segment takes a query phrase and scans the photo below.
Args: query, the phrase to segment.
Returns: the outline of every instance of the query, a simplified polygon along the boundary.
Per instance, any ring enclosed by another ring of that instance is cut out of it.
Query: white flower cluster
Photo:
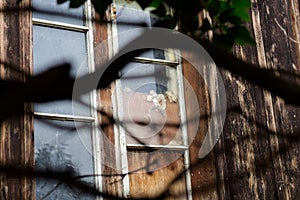
[[[165,94],[167,97],[169,101],[169,103],[177,103],[177,97],[175,93],[171,91],[167,91]]]
[[[158,94],[152,90],[151,90],[149,95],[147,97],[147,101],[149,102],[153,102],[155,106],[158,110],[165,110],[166,108],[166,99],[164,95],[162,94]]]

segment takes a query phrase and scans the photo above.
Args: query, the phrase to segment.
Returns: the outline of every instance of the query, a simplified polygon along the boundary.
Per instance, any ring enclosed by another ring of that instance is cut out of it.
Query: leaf
[[[150,4],[154,2],[155,1],[157,0],[136,0],[136,2],[140,5],[142,9],[144,9],[150,6]]]
[[[93,0],[91,1],[94,6],[96,11],[101,17],[102,18],[104,17],[105,13],[105,12],[110,4],[112,3],[112,0]]]
[[[243,20],[248,21],[250,21],[250,17],[248,11],[251,6],[251,4],[250,0],[232,0],[231,3],[231,4],[234,9],[234,10],[233,14],[238,17],[239,17]]]
[[[57,4],[62,4],[68,1],[69,0],[57,0]]]
[[[232,35],[235,40],[235,42],[241,45],[247,45],[245,44],[255,45],[255,41],[251,36],[248,30],[245,26],[236,26],[229,29],[228,30],[228,34]]]
[[[164,7],[162,3],[159,7],[154,10],[151,11],[151,13],[156,15],[160,17],[167,15],[166,14],[166,10],[165,5]]]
[[[84,4],[86,0],[70,0],[70,4],[69,7],[72,8],[77,8]]]
[[[175,18],[169,15],[165,15],[167,16],[162,17],[156,22],[152,25],[155,27],[159,27],[171,29],[174,29],[176,25],[176,21]]]
[[[153,0],[149,6],[147,7],[152,7],[157,8],[162,5],[163,1],[164,0]]]
[[[232,15],[237,17],[243,20],[248,22],[250,21],[250,17],[248,11],[248,9],[247,8],[243,8],[237,9],[236,7],[232,13]]]
[[[227,51],[230,51],[231,50],[233,46],[235,41],[233,37],[230,35],[226,35],[214,34],[213,39],[213,44],[214,44],[222,48]]]
[[[220,10],[220,1],[216,0],[211,0],[207,3],[206,8],[206,10],[208,10],[210,14],[211,17],[213,17],[219,14]]]
[[[212,27],[208,19],[207,18],[203,19],[202,24],[202,26],[200,28],[200,29],[203,33],[208,31],[212,29]]]
[[[238,8],[250,8],[251,4],[251,1],[249,0],[232,0],[231,3],[233,7]]]
[[[229,22],[236,25],[240,25],[242,23],[242,19],[238,16],[235,13],[235,9],[234,9],[230,8],[232,9],[226,10],[222,12],[221,13],[218,18],[221,23],[224,23]]]
[[[220,10],[222,11],[229,10],[231,7],[228,1],[220,1]]]

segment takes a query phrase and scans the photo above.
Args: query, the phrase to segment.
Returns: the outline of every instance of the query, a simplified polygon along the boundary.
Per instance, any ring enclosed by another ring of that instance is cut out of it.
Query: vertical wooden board
[[[262,26],[264,31],[265,51],[267,59],[267,66],[288,71],[292,73],[296,73],[299,63],[299,43],[294,41],[299,33],[296,32],[299,25],[295,20],[295,13],[299,12],[299,8],[295,8],[292,4],[295,5],[295,1],[285,1],[281,2],[265,2],[260,8],[260,13],[268,13],[261,19]],[[276,185],[279,197],[280,198],[294,198],[295,194],[297,191],[298,180],[295,178],[294,174],[298,167],[299,157],[297,152],[299,151],[299,145],[296,141],[293,144],[288,138],[293,135],[291,133],[299,123],[297,119],[293,116],[299,116],[299,109],[287,107],[280,99],[273,97],[273,120],[276,128],[275,129],[277,139],[271,136],[271,141],[275,142],[275,147],[273,151],[273,162],[276,173]],[[273,34],[269,34],[267,30],[271,30]],[[293,77],[289,77],[288,80],[293,80]],[[292,164],[294,166],[292,171],[291,168]]]
[[[112,91],[114,87],[113,84],[107,88],[100,89],[97,93],[98,107],[98,117],[101,130],[102,134],[114,145],[115,144],[114,137],[114,124],[112,102]],[[109,59],[109,48],[108,43],[104,43],[101,42],[108,40],[108,24],[100,21],[99,15],[95,13],[95,22],[94,20],[95,31],[94,35],[95,37],[94,41],[95,53],[95,61],[96,69],[100,67],[98,63],[103,63]],[[111,195],[122,197],[123,195],[123,188],[121,176],[117,176],[120,172],[110,167],[103,164],[102,167],[102,174],[104,175],[102,178],[102,191]],[[117,162],[115,159],[115,151],[111,151],[113,150],[107,146],[106,147],[107,143],[102,143],[102,159],[114,159],[112,162]],[[97,46],[103,43],[100,49],[99,46]]]
[[[194,138],[190,146],[190,167],[192,186],[192,191],[193,199],[205,199],[209,198],[213,199],[217,199],[218,197],[216,185],[217,182],[216,177],[215,161],[213,151],[202,160],[199,159],[199,151],[207,131],[207,124],[210,118],[210,101],[208,92],[203,80],[203,79],[193,66],[185,60],[183,60],[183,73],[184,77],[191,86],[194,91],[189,91],[188,85],[184,85],[185,89],[185,95],[187,122],[187,126],[189,138]],[[189,119],[194,119],[195,114],[196,113],[192,112],[198,108],[193,107],[198,105],[189,104],[191,96],[193,92],[196,94],[199,106],[200,112],[200,121],[190,120]],[[182,52],[184,58],[187,58],[189,55],[184,52]],[[197,131],[197,136],[193,137],[195,130]]]
[[[25,7],[32,4],[30,0],[25,0],[20,3],[16,1],[1,1],[1,9],[14,8],[20,9],[13,12],[1,12],[1,24],[2,24],[0,33],[1,51],[1,63],[8,63],[17,69],[28,73],[32,72],[32,59],[31,42],[32,38],[31,27],[31,12],[25,11]],[[11,165],[19,167],[33,167],[34,162],[33,129],[33,120],[29,113],[32,109],[31,105],[27,104],[23,106],[24,114],[7,120],[1,123],[1,130],[0,163],[3,165]],[[12,177],[2,174],[1,183],[1,192],[5,191],[5,197],[8,199],[35,199],[34,182],[32,178],[28,178]],[[4,64],[1,64],[1,78],[11,80],[15,80],[24,81],[24,75],[15,72]]]
[[[164,194],[165,199],[187,199],[186,185],[184,173],[184,168],[183,157],[178,151],[178,153],[170,151],[171,152],[156,152],[149,157],[149,161],[142,158],[147,157],[149,152],[139,151],[135,153],[128,153],[129,171],[133,170],[135,172],[129,175],[130,192],[130,196],[137,199],[144,198],[156,198],[162,194]],[[151,172],[147,172],[148,166],[150,170],[153,165],[150,164],[154,161],[160,162],[167,157],[169,159],[174,156],[175,161],[171,163],[164,167],[158,169]],[[174,182],[174,180],[178,180]]]
[[[23,11],[19,13],[19,28],[20,56],[20,67],[25,73],[29,74],[33,74],[33,67],[32,34],[32,13],[24,10],[27,10],[31,5],[31,0],[25,0],[21,2],[20,1],[19,6]],[[24,113],[23,117],[24,127],[20,134],[21,134],[21,150],[22,156],[21,161],[23,165],[29,168],[34,168],[34,140],[33,129],[34,131],[33,122],[33,117],[31,114],[33,111],[33,104],[27,102],[24,106]],[[22,179],[22,199],[35,199],[35,183],[34,179],[26,177]]]

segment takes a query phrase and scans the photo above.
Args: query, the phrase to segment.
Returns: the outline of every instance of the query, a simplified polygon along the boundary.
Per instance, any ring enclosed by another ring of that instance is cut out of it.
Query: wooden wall
[[[223,78],[226,86],[228,111],[223,132],[217,146],[208,157],[200,161],[198,166],[192,169],[193,179],[193,199],[300,199],[300,190],[299,150],[300,144],[300,111],[299,107],[287,105],[279,98],[272,95],[256,86],[248,84],[241,78],[227,72],[223,71]],[[257,64],[263,67],[274,69],[285,70],[292,73],[299,73],[300,65],[300,29],[299,0],[274,1],[252,0],[252,7],[251,11],[252,21],[249,25],[257,43],[256,47],[234,47],[234,55],[250,63]],[[203,113],[209,113],[208,96],[201,101],[206,107],[201,106]],[[197,83],[197,76],[189,79]],[[197,145],[195,141],[192,148],[197,151]],[[293,75],[289,79],[294,80]],[[204,133],[200,131],[200,135]]]
[[[227,72],[223,71],[223,77],[225,82],[228,100],[228,107],[227,116],[223,132],[217,145],[207,157],[199,161],[196,154],[192,152],[198,152],[207,127],[207,120],[201,120],[200,124],[202,128],[191,147],[191,163],[199,163],[191,169],[193,193],[193,199],[300,199],[300,172],[299,168],[300,126],[299,118],[300,114],[300,108],[286,105],[278,98],[255,86],[247,84],[244,80]],[[234,52],[237,56],[251,63],[274,69],[283,69],[293,73],[299,73],[300,67],[300,30],[299,1],[295,0],[272,1],[252,0],[253,5],[251,11],[252,21],[249,25],[257,42],[257,47],[235,47]],[[0,44],[1,78],[14,78],[23,79],[10,70],[2,63],[10,63],[28,72],[32,71],[31,48],[31,16],[29,12],[19,13],[2,13],[0,15]],[[33,152],[32,119],[25,115],[13,120],[9,120],[1,123],[0,142],[0,163],[4,164],[10,162],[18,166],[22,165],[33,166]],[[2,174],[0,178],[0,199],[33,199],[35,194],[32,182],[24,178],[8,177]],[[192,76],[191,69],[184,68],[184,73],[194,88],[199,91],[198,98],[200,102],[201,115],[210,114],[209,97],[200,77]],[[23,0],[21,4],[14,0],[0,2],[0,9],[18,6],[22,8],[29,5],[29,0]],[[29,106],[23,107],[30,110]],[[102,37],[96,40],[102,41]]]
[[[31,36],[31,16],[30,12],[26,11],[26,7],[30,6],[30,0],[24,0],[20,2],[16,0],[10,0],[8,1],[0,1],[0,73],[2,79],[7,79],[24,80],[24,76],[16,72],[19,70],[29,73],[32,71]],[[32,118],[28,115],[21,115],[2,122],[0,126],[0,164],[11,165],[15,167],[19,167],[23,166],[28,167],[32,167],[34,162],[33,141],[33,124]],[[0,199],[8,200],[11,199],[33,199],[35,194],[33,181],[26,178],[13,177],[14,172],[9,175],[0,174]],[[32,109],[30,105],[21,105],[20,109],[28,112]],[[11,108],[11,101],[0,101],[9,104],[6,106],[1,105],[1,108]],[[2,90],[1,99],[3,100],[5,94]],[[8,112],[2,110],[0,112]]]

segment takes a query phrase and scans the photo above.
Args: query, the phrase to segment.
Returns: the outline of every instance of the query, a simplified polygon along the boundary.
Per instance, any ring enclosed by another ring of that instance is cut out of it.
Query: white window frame
[[[182,133],[183,145],[153,145],[131,144],[126,144],[126,135],[123,124],[121,123],[124,115],[122,109],[117,108],[122,108],[123,104],[122,99],[122,93],[121,80],[117,79],[115,82],[115,87],[113,92],[112,90],[112,103],[114,108],[113,111],[113,117],[119,121],[119,124],[114,124],[114,130],[116,150],[116,161],[120,160],[119,166],[123,174],[127,174],[129,170],[128,168],[127,151],[128,147],[130,149],[137,150],[146,148],[154,150],[164,148],[172,150],[184,150],[184,155],[183,153],[184,160],[185,178],[187,194],[187,199],[192,200],[192,189],[190,167],[189,142],[188,136],[186,116],[183,80],[182,69],[182,64],[181,55],[179,50],[173,50],[175,57],[175,61],[168,60],[168,57],[165,53],[166,59],[156,59],[141,57],[135,57],[131,60],[135,62],[153,64],[167,65],[171,67],[176,68],[177,75],[178,89],[178,102],[179,108]],[[119,51],[116,17],[114,12],[111,12],[112,16],[109,16],[112,21],[111,25],[108,25],[108,35],[112,35],[113,41],[109,41],[109,47],[110,51],[109,55],[111,59]],[[129,197],[130,193],[129,176],[130,175],[126,175],[122,180],[124,197]],[[111,6],[111,11],[116,11],[116,0],[113,0],[113,4]]]
[[[90,93],[90,101],[91,105],[90,116],[77,116],[73,115],[57,114],[38,112],[34,112],[34,118],[44,119],[64,121],[83,122],[87,122],[92,124],[92,130],[91,135],[93,159],[93,169],[95,176],[94,175],[95,187],[100,191],[102,191],[102,176],[100,175],[102,171],[101,154],[101,143],[102,141],[99,129],[98,130],[99,125],[97,107],[97,94],[95,90]],[[83,14],[83,18],[84,24],[83,26],[66,23],[56,21],[40,19],[36,18],[32,18],[33,25],[44,26],[42,27],[58,28],[64,30],[72,31],[77,32],[81,32],[85,33],[86,44],[87,54],[87,61],[89,72],[90,73],[95,71],[94,54],[94,34],[92,18],[92,7],[91,0],[87,0],[84,5]],[[98,197],[95,199],[102,199],[102,197]]]

